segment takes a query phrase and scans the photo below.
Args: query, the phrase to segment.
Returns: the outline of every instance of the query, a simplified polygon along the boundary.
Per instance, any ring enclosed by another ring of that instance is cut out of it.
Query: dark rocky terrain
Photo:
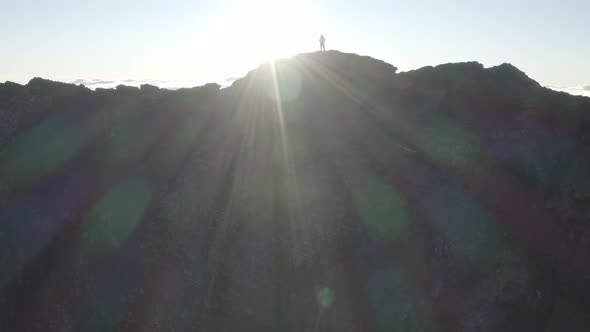
[[[563,331],[590,331],[590,99],[547,90],[509,63],[487,69],[475,62],[440,65],[398,74],[393,66],[371,58],[331,51],[302,55],[262,66],[223,90],[215,84],[169,92],[150,85],[97,90],[35,78],[26,85],[0,83],[0,331]]]

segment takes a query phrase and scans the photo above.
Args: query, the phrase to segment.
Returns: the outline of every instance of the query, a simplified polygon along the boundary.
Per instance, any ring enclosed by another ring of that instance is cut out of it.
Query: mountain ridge
[[[510,64],[487,68],[476,62],[442,65],[399,73],[395,66],[367,57],[331,51],[306,54],[261,65],[225,89],[216,84],[170,91],[149,85],[91,90],[85,87],[35,78],[26,85],[0,83],[0,299],[0,330],[14,331],[113,330],[176,330],[189,327],[200,330],[303,331],[314,325],[321,331],[540,331],[586,331],[590,321],[590,197],[590,99],[550,91]]]
[[[429,71],[461,71],[465,72],[472,71],[486,71],[493,72],[502,71],[506,73],[513,73],[515,78],[523,80],[532,80],[522,71],[510,63],[503,63],[499,65],[485,68],[484,65],[476,61],[458,62],[441,64],[433,66],[426,66],[416,69],[403,72],[397,72],[397,68],[393,65],[386,62],[369,56],[332,50],[324,52],[319,52],[303,53],[290,57],[273,60],[279,63],[287,61],[291,61],[303,58],[312,58],[317,56],[332,57],[331,61],[336,56],[342,59],[353,59],[370,63],[373,65],[377,64],[383,67],[389,67],[393,70],[392,74],[396,74],[404,76],[411,76]],[[46,84],[51,82],[61,86],[70,85],[87,88],[82,84],[78,84],[51,80],[38,77],[34,77],[26,84],[21,84],[10,81],[5,81],[4,83],[0,83],[0,87],[4,85],[13,89],[33,85]],[[249,74],[259,69],[260,66],[246,73],[245,77],[237,78],[236,81],[246,78]],[[135,86],[120,84],[123,87],[135,88]],[[116,88],[97,88],[103,90],[108,90],[117,89]],[[158,87],[161,89],[173,91],[178,89],[167,89]],[[152,84],[142,84],[148,86],[156,86]],[[269,64],[265,63],[260,65],[262,66]],[[206,83],[205,85],[218,83]]]

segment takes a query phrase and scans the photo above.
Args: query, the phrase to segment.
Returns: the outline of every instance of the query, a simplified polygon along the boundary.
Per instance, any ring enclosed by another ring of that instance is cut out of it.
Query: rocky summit
[[[36,78],[24,85],[8,82],[0,85],[0,331],[543,331],[588,331],[590,312],[590,99],[547,90],[509,63],[487,69],[477,62],[448,64],[399,73],[393,65],[368,57],[329,51],[301,55],[264,64],[223,90],[216,84],[171,91],[148,85],[98,90]]]

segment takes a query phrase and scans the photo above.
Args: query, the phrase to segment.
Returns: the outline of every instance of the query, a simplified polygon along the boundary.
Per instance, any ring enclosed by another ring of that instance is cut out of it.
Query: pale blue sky
[[[260,0],[247,1],[231,0],[205,1],[171,0],[167,1],[109,0],[96,1],[72,0],[0,0],[0,81],[9,80],[24,83],[35,76],[64,81],[80,79],[131,79],[178,80],[200,82],[217,81],[242,75],[266,59],[317,50],[317,38],[322,33],[326,36],[328,48],[367,55],[392,63],[403,71],[442,63],[474,60],[489,66],[510,62],[544,85],[571,86],[590,85],[590,22],[590,1],[574,0],[552,1],[539,0],[499,1],[394,1],[369,0],[359,1],[327,0],[282,1]]]

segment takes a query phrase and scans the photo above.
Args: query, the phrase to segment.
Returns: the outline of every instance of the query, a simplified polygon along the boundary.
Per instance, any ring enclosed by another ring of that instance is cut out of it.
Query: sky
[[[112,0],[93,1],[71,0],[0,0],[0,81],[27,82],[34,77],[70,82],[129,82],[150,81],[162,86],[198,85],[208,82],[226,82],[243,75],[264,61],[319,50],[319,34],[325,34],[327,48],[370,56],[386,61],[405,71],[448,62],[477,61],[488,67],[507,62],[516,66],[543,85],[590,94],[584,87],[590,85],[590,25],[587,20],[590,12],[590,0],[571,0],[551,1],[539,0],[481,1],[477,0],[425,1],[370,0],[356,1],[330,0],[225,0],[207,1],[170,0],[166,1]]]

